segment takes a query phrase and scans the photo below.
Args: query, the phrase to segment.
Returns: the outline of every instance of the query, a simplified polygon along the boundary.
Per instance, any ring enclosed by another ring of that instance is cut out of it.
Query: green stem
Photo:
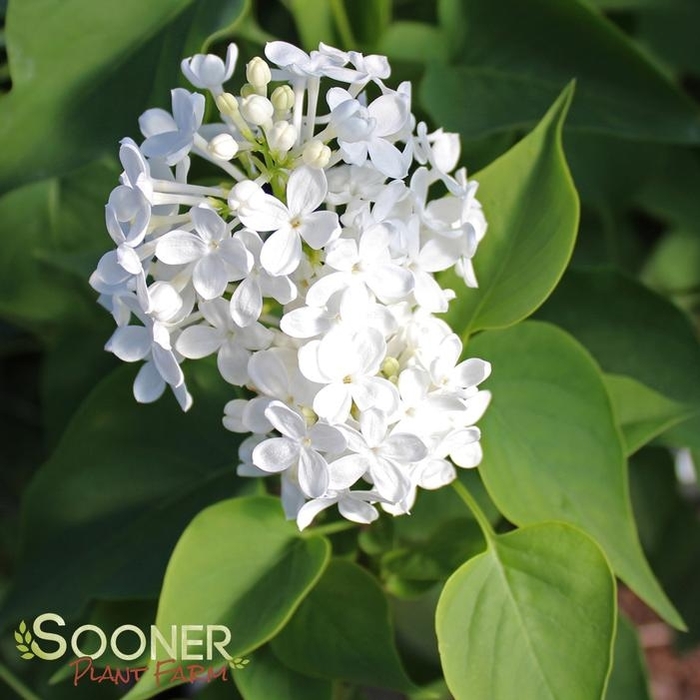
[[[0,679],[4,680],[7,685],[14,690],[17,695],[23,700],[42,700],[23,684],[4,664],[0,663]]]
[[[486,540],[489,544],[495,540],[496,534],[491,524],[476,500],[462,483],[457,478],[451,483],[454,489],[473,514]]]
[[[331,6],[335,22],[342,42],[346,50],[358,49],[358,45],[353,34],[352,30],[343,0],[331,0]]]
[[[323,535],[323,536],[337,533],[358,527],[358,523],[347,521],[337,521],[326,525],[322,525],[309,530],[304,531],[301,536],[308,537],[319,535]]]

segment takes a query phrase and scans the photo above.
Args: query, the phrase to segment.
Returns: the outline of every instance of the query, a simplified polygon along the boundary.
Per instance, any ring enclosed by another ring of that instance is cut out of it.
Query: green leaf
[[[278,499],[267,497],[252,497],[227,500],[207,508],[190,523],[175,548],[167,568],[159,601],[155,626],[166,631],[172,625],[197,624],[224,624],[232,631],[232,639],[225,649],[231,657],[243,656],[266,642],[280,631],[320,577],[330,557],[330,543],[322,537],[301,537],[294,524],[286,521]],[[159,687],[155,674],[146,674],[125,697],[131,700],[153,697],[165,686],[163,678]],[[168,654],[160,646],[157,660],[168,660]],[[196,632],[190,637],[197,640]]]
[[[55,449],[57,443],[74,414],[88,395],[100,381],[120,364],[118,359],[113,355],[104,351],[105,340],[114,331],[114,321],[111,316],[104,314],[87,329],[76,324],[64,324],[44,355],[41,376],[41,402],[45,444],[51,450]],[[76,338],[80,338],[80,342],[76,344]]]
[[[292,620],[272,642],[272,649],[285,665],[305,675],[345,680],[355,683],[407,691],[414,687],[402,667],[394,643],[387,599],[373,576],[352,562],[337,559],[332,561],[316,587],[301,605]]]
[[[675,228],[668,232],[656,246],[646,262],[641,277],[646,284],[666,295],[682,295],[700,290],[700,230],[696,221],[694,229]]]
[[[667,64],[671,64],[677,74],[697,74],[700,70],[700,58],[698,54],[696,29],[700,20],[700,8],[695,0],[639,0],[640,7],[635,20],[635,37]]]
[[[379,50],[391,60],[400,60],[424,63],[431,61],[446,62],[448,48],[443,34],[438,27],[424,23],[409,21],[399,21],[391,24],[381,39]]]
[[[651,700],[649,692],[644,656],[639,644],[636,631],[629,621],[623,615],[618,615],[617,626],[613,657],[614,659],[607,690],[604,700]]]
[[[136,118],[147,106],[168,105],[168,91],[178,83],[180,59],[195,47],[199,47],[214,27],[197,19],[200,5],[206,4],[211,17],[222,17],[217,8],[224,7],[223,0],[196,3],[192,0],[125,0],[116,4],[95,3],[90,0],[23,0],[10,3],[7,16],[7,47],[13,83],[12,91],[0,99],[3,118],[0,124],[0,191],[58,172],[63,172],[95,158],[106,150],[113,151],[119,137],[137,132]],[[228,7],[223,16],[227,23],[244,8],[242,0],[225,0]],[[192,25],[208,34],[197,36],[189,33]]]
[[[436,122],[451,130],[458,130],[467,139],[505,130],[531,125],[567,82],[576,77],[577,97],[568,126],[642,140],[676,143],[698,143],[700,139],[700,117],[696,105],[682,93],[643,55],[619,28],[579,0],[534,0],[524,3],[519,0],[475,0],[468,2],[441,0],[443,27],[448,34],[456,66],[450,68],[437,62],[428,69],[421,91],[422,103]]]
[[[63,324],[68,320],[95,318],[99,312],[94,302],[95,296],[88,286],[87,278],[110,242],[104,227],[104,206],[108,192],[117,183],[118,169],[111,161],[97,161],[63,178],[54,178],[17,189],[0,198],[0,243],[4,251],[0,261],[0,315],[17,323],[34,329]],[[80,256],[83,262],[80,277],[67,273],[60,263],[71,256]]]
[[[681,422],[695,413],[694,409],[668,399],[635,380],[619,375],[605,375],[604,380],[622,431],[627,455],[633,453],[669,428]]]
[[[313,4],[305,0],[289,0],[285,3],[294,17],[296,27],[301,39],[302,46],[308,51],[317,50],[320,42],[333,43],[335,34],[333,20],[332,3],[328,0],[317,0]]]
[[[245,700],[332,700],[332,686],[329,681],[301,675],[284,666],[266,646],[255,652],[249,666],[234,676],[237,687]]]
[[[469,354],[485,358],[493,364],[493,373],[487,384],[495,398],[482,420],[484,458],[480,470],[487,489],[501,512],[514,524],[525,525],[549,519],[565,521],[581,528],[595,538],[607,555],[616,574],[672,624],[682,628],[683,623],[659,586],[644,557],[639,543],[629,500],[626,467],[621,439],[600,372],[586,351],[572,338],[554,326],[537,322],[527,322],[509,329],[480,334],[469,344]]]
[[[473,519],[465,517],[444,522],[424,544],[409,546],[396,546],[382,557],[381,564],[384,574],[417,581],[436,581],[447,577],[462,563],[484,549],[485,543],[477,524]]]
[[[475,177],[480,183],[478,197],[482,203],[489,227],[473,262],[480,288],[460,292],[452,302],[445,320],[464,337],[476,330],[510,325],[526,317],[546,299],[563,273],[572,252],[578,223],[578,200],[564,157],[561,145],[561,130],[573,93],[573,86],[569,86],[550,109],[535,130]],[[464,284],[454,273],[440,275],[441,285],[463,291]]]
[[[700,404],[700,345],[686,316],[671,303],[634,280],[614,271],[605,269],[570,269],[548,301],[537,311],[537,317],[555,323],[575,336],[590,352],[605,372],[629,376],[674,401],[695,405]]]
[[[615,583],[603,554],[593,541],[580,531],[561,523],[547,523],[532,526],[495,538],[486,552],[465,563],[446,583],[437,608],[436,625],[442,663],[447,683],[456,699],[523,700],[589,700],[603,696],[610,665],[616,613]]]
[[[222,406],[230,396],[230,386],[224,386],[215,368],[199,362],[188,377],[196,405],[185,415],[170,395],[151,405],[138,405],[132,397],[133,367],[122,367],[97,385],[78,411],[49,461],[40,470],[24,495],[21,553],[13,589],[3,604],[0,626],[18,617],[36,615],[38,610],[59,610],[66,618],[76,613],[92,598],[156,598],[171,550],[186,525],[201,508],[255,484],[235,477],[238,437],[220,427]]]
[[[687,649],[697,645],[700,640],[700,597],[696,594],[700,587],[700,526],[695,505],[681,493],[676,475],[673,455],[668,450],[661,448],[646,448],[633,457],[630,471],[632,499],[635,514],[640,525],[640,534],[645,550],[663,585],[673,599],[688,626],[688,634],[680,635],[675,641],[676,645]]]
[[[392,0],[332,0],[332,2],[343,2],[349,18],[355,38],[359,43],[359,48],[365,48],[368,53],[373,52],[384,33],[390,25],[392,18]],[[346,46],[345,50],[353,47]]]

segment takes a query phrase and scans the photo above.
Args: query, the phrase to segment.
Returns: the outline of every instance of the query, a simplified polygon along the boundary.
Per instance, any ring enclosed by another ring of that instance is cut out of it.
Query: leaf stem
[[[15,691],[22,700],[42,700],[35,694],[7,668],[4,664],[0,663],[0,679],[4,680],[7,685]]]
[[[305,531],[302,533],[302,537],[309,537],[319,535],[323,536],[337,533],[358,527],[358,523],[347,521],[337,521],[326,525],[322,525]]]
[[[331,0],[331,7],[333,15],[340,37],[345,49],[350,50],[357,49],[358,45],[353,34],[351,26],[343,0]]]
[[[457,478],[452,483],[453,488],[462,500],[467,506],[474,516],[486,540],[489,544],[495,540],[496,534],[490,522],[476,500],[462,483]]]

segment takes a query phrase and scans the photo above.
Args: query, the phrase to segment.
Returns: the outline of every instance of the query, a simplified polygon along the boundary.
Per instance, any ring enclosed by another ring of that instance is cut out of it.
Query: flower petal
[[[123,326],[116,329],[105,345],[105,350],[114,354],[123,361],[128,362],[133,362],[144,359],[151,349],[152,343],[152,337],[147,328],[140,326]]]
[[[227,271],[223,261],[219,256],[212,254],[203,256],[194,266],[192,279],[195,289],[200,296],[208,301],[222,296],[225,291],[229,280]]]
[[[246,327],[257,321],[262,311],[263,302],[261,289],[258,281],[256,277],[251,276],[243,280],[238,286],[231,297],[230,306],[230,312],[235,323],[241,327]]]
[[[344,451],[347,445],[347,441],[344,435],[337,428],[318,422],[309,429],[308,434],[314,449],[331,454],[339,454]]]
[[[283,435],[294,440],[301,441],[306,435],[306,427],[304,419],[296,412],[280,401],[272,401],[266,410],[265,415],[275,429]]]
[[[234,340],[230,340],[222,345],[217,357],[217,366],[223,378],[228,382],[237,386],[242,386],[248,383],[249,377],[247,370],[248,363],[251,353]]]
[[[317,498],[304,504],[299,511],[296,519],[299,530],[303,530],[310,525],[314,518],[322,511],[332,506],[337,502],[337,498]]]
[[[369,463],[365,456],[358,454],[352,454],[341,458],[329,464],[329,473],[330,475],[329,488],[335,490],[341,490],[349,488],[357,482],[368,471]]]
[[[266,472],[275,473],[283,471],[293,465],[297,460],[299,456],[299,445],[293,441],[286,438],[269,438],[255,447],[252,454],[253,462],[256,466]]]
[[[426,457],[428,453],[426,446],[417,436],[407,433],[395,433],[385,440],[380,448],[380,454],[386,458],[403,464],[420,461]]]
[[[140,403],[150,403],[154,402],[161,397],[165,389],[166,385],[153,363],[149,361],[142,366],[136,376],[133,386],[133,394],[136,401]]]
[[[311,213],[321,205],[327,193],[327,184],[325,172],[321,169],[302,166],[293,170],[289,178],[287,186],[287,203],[289,214],[293,217]]]
[[[338,383],[333,384],[329,384],[321,389],[315,397],[313,403],[313,408],[317,415],[331,424],[343,423],[347,418],[350,412],[352,398],[346,384]]]
[[[291,228],[282,228],[274,233],[265,241],[260,254],[260,261],[263,268],[273,276],[290,274],[295,271],[301,262],[302,250],[300,237],[297,231]]]
[[[320,497],[327,492],[329,482],[328,465],[325,459],[315,450],[304,447],[300,450],[298,472],[299,485],[306,495],[312,498]]]
[[[189,327],[182,331],[175,344],[177,351],[185,357],[192,359],[197,359],[205,357],[217,351],[221,346],[223,340],[222,335],[218,330],[207,325],[197,325]]]
[[[364,524],[368,524],[379,518],[379,513],[376,508],[365,501],[360,499],[347,496],[338,501],[338,508],[341,515],[345,518],[354,522]]]
[[[320,249],[328,243],[340,229],[338,217],[337,213],[326,211],[320,211],[306,215],[298,229],[299,234],[310,247],[316,250]]]
[[[163,263],[175,265],[189,263],[199,259],[207,253],[207,248],[204,242],[197,236],[189,232],[177,230],[163,235],[158,241],[156,245],[156,255]]]

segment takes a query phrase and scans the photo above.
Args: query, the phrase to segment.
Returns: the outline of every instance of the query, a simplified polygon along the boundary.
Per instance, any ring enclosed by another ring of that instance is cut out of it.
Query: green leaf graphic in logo
[[[237,657],[230,661],[229,662],[229,666],[233,669],[239,670],[243,669],[250,663],[250,659],[245,658],[241,657]]]
[[[33,638],[31,633],[27,628],[25,621],[23,619],[20,623],[19,628],[14,633],[16,644],[16,648],[20,651],[22,659],[31,659],[35,657],[35,654],[29,649]]]

